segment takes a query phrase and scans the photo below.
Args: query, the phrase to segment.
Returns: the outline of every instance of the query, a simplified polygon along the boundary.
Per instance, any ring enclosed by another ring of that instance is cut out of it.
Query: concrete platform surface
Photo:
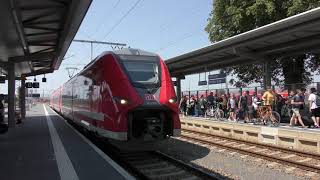
[[[8,133],[4,134],[0,134],[0,180],[34,180],[38,179],[55,180],[59,179],[66,180],[79,180],[117,179],[132,179],[134,178],[107,156],[89,141],[70,126],[58,115],[47,106],[40,104],[27,111],[27,119],[22,124],[18,125],[14,128],[9,129]]]

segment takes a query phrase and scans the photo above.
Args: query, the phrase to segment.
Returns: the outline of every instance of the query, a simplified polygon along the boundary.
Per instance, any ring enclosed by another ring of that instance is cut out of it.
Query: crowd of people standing
[[[312,126],[319,128],[320,110],[320,95],[318,95],[315,88],[311,88],[308,94],[305,89],[299,89],[290,91],[288,97],[284,97],[268,87],[265,92],[259,95],[255,92],[251,94],[249,91],[245,91],[237,95],[234,93],[214,93],[212,92],[207,96],[202,95],[198,98],[192,94],[190,97],[184,96],[181,98],[179,106],[181,113],[185,116],[201,116],[206,117],[207,109],[219,107],[224,113],[224,117],[230,121],[234,121],[243,120],[245,123],[250,121],[256,117],[258,106],[263,105],[279,113],[283,117],[288,117],[290,120],[290,125],[293,126],[300,124],[302,127],[306,127],[305,123],[310,119],[312,122]],[[310,117],[312,118],[303,118],[304,116]]]
[[[205,116],[205,113],[208,108],[214,108],[219,107],[225,114],[228,118],[235,121],[237,112],[240,112],[240,118],[245,115],[247,111],[251,111],[258,106],[257,103],[259,99],[256,93],[251,96],[247,90],[243,95],[237,97],[234,93],[226,94],[215,94],[212,92],[206,97],[202,95],[198,98],[192,94],[189,99],[187,96],[183,96],[180,102],[180,108],[181,112],[185,115],[200,116]]]

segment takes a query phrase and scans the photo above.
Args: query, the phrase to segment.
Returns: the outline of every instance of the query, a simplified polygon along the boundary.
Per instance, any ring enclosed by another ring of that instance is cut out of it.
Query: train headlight
[[[128,104],[128,100],[124,99],[120,99],[120,104],[124,105]]]
[[[113,97],[113,99],[114,99],[116,103],[123,105],[126,105],[130,102],[128,100],[123,98],[117,97]]]
[[[170,98],[169,101],[169,103],[173,103],[171,104],[176,103],[176,98]]]

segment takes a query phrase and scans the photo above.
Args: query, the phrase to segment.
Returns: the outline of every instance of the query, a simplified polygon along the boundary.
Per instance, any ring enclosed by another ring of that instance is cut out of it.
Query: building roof
[[[174,76],[181,76],[203,72],[241,64],[260,63],[264,61],[272,60],[276,57],[281,57],[310,52],[316,52],[320,50],[320,8],[317,8],[270,24],[252,30],[220,41],[208,46],[168,59],[165,61],[173,77]]]
[[[4,68],[3,72],[6,73],[5,67],[9,63],[15,63],[15,73],[17,77],[23,74],[30,76],[52,72],[58,69],[88,9],[92,0],[79,0],[75,1],[69,0],[9,0],[5,1],[1,1],[0,10],[0,20],[2,28],[0,28],[0,66]]]

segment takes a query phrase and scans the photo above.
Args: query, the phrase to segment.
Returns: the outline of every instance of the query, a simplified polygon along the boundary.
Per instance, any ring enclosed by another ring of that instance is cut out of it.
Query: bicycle
[[[271,109],[271,106],[260,105],[260,103],[258,103],[258,106],[256,112],[256,118],[253,119],[253,123],[256,124],[271,125],[275,127],[277,127],[281,124],[280,123],[281,118],[279,113]]]
[[[205,114],[210,118],[214,118],[216,120],[223,120],[224,116],[224,112],[220,109],[219,104],[216,108],[214,105],[209,105],[209,107],[207,109]]]

